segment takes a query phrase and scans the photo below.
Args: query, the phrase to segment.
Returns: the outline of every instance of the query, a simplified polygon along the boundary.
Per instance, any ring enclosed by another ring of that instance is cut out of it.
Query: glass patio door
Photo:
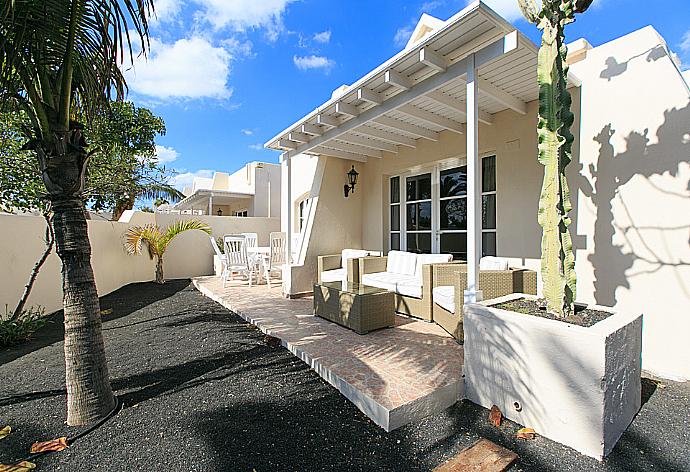
[[[435,248],[432,239],[435,229],[433,222],[432,173],[426,173],[422,174],[405,177],[405,251],[417,253],[431,253]]]

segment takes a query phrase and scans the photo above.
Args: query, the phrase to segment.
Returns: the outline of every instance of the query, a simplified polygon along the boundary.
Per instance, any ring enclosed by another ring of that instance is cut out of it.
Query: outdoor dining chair
[[[214,237],[210,236],[211,243],[215,253],[218,257],[221,262],[221,277],[224,281],[227,275],[226,273],[228,269],[227,257],[223,253],[218,245],[218,243]]]
[[[256,233],[241,233],[241,235],[245,237],[247,242],[247,247],[257,247],[258,245],[258,234]]]
[[[287,258],[286,237],[285,233],[279,232],[272,232],[269,237],[270,245],[270,251],[263,263],[264,276],[270,289],[271,285],[270,277],[272,272],[280,270],[282,274],[282,269],[286,266]]]
[[[227,270],[226,277],[223,278],[223,285],[225,288],[228,277],[231,281],[235,272],[243,274],[248,277],[250,287],[252,286],[253,278],[256,274],[257,267],[254,261],[248,257],[246,238],[242,235],[226,235],[224,238],[225,254],[227,258]]]

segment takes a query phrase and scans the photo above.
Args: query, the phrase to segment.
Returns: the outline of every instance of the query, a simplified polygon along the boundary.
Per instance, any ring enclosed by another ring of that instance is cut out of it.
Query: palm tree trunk
[[[164,284],[165,282],[163,270],[163,257],[161,256],[156,256],[156,271],[155,275],[156,277],[155,282],[158,284]]]
[[[100,307],[90,258],[91,254],[84,204],[80,199],[74,199],[53,202],[54,218],[53,222],[57,252],[62,261],[65,337],[64,346],[66,370],[68,425],[85,425],[105,416],[115,407],[115,401],[109,381],[108,370],[101,328]]]

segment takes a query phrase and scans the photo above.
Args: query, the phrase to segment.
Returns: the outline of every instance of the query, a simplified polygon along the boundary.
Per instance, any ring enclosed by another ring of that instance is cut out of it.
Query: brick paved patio
[[[290,300],[283,297],[279,282],[269,289],[266,285],[248,287],[246,282],[233,281],[224,289],[218,277],[201,277],[193,280],[195,286],[205,295],[254,324],[264,332],[280,339],[284,346],[314,369],[318,374],[335,387],[376,423],[388,431],[451,406],[462,396],[463,347],[436,324],[396,316],[396,327],[376,331],[363,336],[313,315],[313,298]]]

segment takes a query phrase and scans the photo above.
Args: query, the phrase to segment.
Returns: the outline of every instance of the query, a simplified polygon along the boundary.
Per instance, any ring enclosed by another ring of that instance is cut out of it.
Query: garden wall
[[[148,213],[130,211],[125,213],[119,222],[93,220],[88,222],[89,233],[92,249],[92,263],[99,295],[104,295],[130,283],[153,280],[155,267],[147,255],[129,256],[123,248],[124,235],[130,226],[155,222],[164,227],[176,220],[192,218],[184,215],[156,215]],[[44,241],[45,223],[42,217],[34,216],[0,214],[0,315],[4,315],[4,306],[13,309],[27,281],[31,270],[45,247]],[[165,257],[165,274],[168,279],[183,278],[213,274],[212,256],[213,251],[206,234],[199,232],[189,232],[181,235],[172,242]],[[61,266],[58,256],[53,252],[41,270],[27,305],[42,305],[48,313],[58,310],[62,307]],[[242,232],[258,232],[260,244],[268,244],[268,232],[280,230],[280,218],[205,217],[197,217],[211,226],[214,236]]]

